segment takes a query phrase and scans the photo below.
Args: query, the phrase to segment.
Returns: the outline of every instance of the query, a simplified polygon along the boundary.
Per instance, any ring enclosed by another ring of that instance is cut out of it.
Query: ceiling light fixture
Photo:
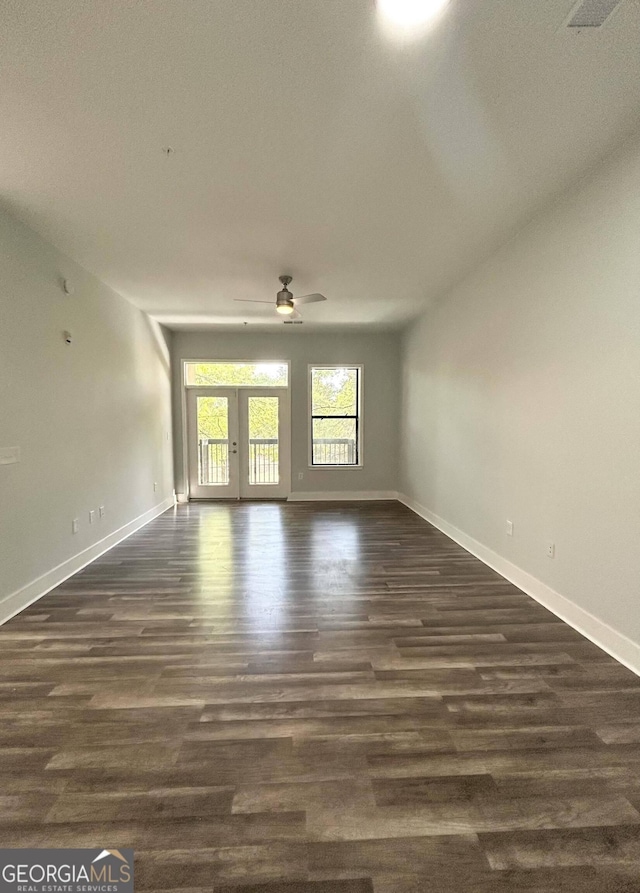
[[[451,0],[377,0],[378,12],[387,25],[406,34],[416,32],[432,24],[449,3]]]
[[[294,307],[293,303],[285,302],[279,302],[276,307],[277,313],[284,315],[289,315],[294,312]]]

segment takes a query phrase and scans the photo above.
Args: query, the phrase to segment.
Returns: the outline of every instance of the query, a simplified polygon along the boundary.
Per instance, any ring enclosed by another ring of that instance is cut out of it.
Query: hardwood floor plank
[[[487,863],[476,834],[456,835],[443,835],[424,837],[420,835],[379,839],[359,839],[346,841],[309,843],[309,866],[312,876],[348,877],[361,873],[369,874],[375,878],[379,875],[397,875],[444,871],[448,870],[452,864],[463,865],[478,870],[486,869]]]
[[[216,893],[245,890],[262,893],[272,890],[276,893],[304,890],[308,879],[308,847],[306,843],[287,841],[272,841],[267,844],[260,843],[219,848],[215,846],[194,851],[186,849],[150,850],[142,852],[136,868],[136,888],[141,890],[184,891],[199,890]],[[359,879],[352,888],[352,893],[371,893],[371,880]],[[326,893],[326,888],[319,887],[321,893]],[[348,887],[341,893],[348,893]]]
[[[555,829],[637,823],[640,837],[640,815],[625,797],[611,795],[597,797],[502,799],[497,797],[442,803],[428,803],[419,805],[382,807],[373,812],[355,809],[343,810],[338,813],[318,807],[307,812],[307,826],[311,835],[317,840],[354,840],[401,837],[418,835],[432,836],[482,833],[515,829],[525,830],[542,828]]]
[[[469,869],[454,863],[445,871],[420,875],[405,875],[377,876],[373,893],[446,893],[515,893],[599,893],[640,893],[640,881],[627,873],[626,866],[605,869],[588,866],[549,869],[496,871],[489,869]]]
[[[608,827],[604,833],[600,829],[592,828],[564,829],[553,832],[546,830],[485,835],[481,837],[482,846],[492,867],[501,869],[520,868],[532,869],[542,867],[582,865],[636,865],[640,856],[640,834],[637,825],[626,826]]]
[[[498,789],[492,776],[488,774],[479,775],[378,779],[373,779],[373,789],[377,806],[390,806],[446,802],[462,800],[472,800],[479,795],[498,794]]]

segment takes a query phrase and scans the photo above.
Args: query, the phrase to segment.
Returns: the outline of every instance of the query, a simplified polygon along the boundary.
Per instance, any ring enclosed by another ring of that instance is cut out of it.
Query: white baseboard
[[[640,645],[599,618],[579,606],[573,601],[557,592],[530,574],[405,495],[398,493],[398,500],[421,517],[426,520],[483,562],[563,620],[599,647],[635,673],[640,675]]]
[[[398,493],[395,491],[317,491],[313,492],[293,492],[288,497],[288,501],[298,502],[315,501],[349,501],[398,500]]]
[[[0,602],[0,625],[5,622],[109,550],[170,508],[176,503],[172,495],[159,504],[110,534],[4,598]]]

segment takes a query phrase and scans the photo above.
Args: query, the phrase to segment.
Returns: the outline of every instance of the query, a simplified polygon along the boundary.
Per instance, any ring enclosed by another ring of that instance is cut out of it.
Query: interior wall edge
[[[7,596],[0,600],[0,626],[6,622],[101,556],[175,505],[175,497],[168,497],[163,501],[100,540],[61,563]]]
[[[455,542],[564,621],[630,670],[640,676],[640,645],[601,619],[582,608],[569,598],[554,590],[537,578],[406,495],[400,493],[397,500],[438,529]]]

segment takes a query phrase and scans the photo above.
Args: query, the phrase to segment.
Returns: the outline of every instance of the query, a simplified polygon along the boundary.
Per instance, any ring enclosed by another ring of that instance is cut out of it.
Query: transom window
[[[356,466],[360,464],[361,390],[361,366],[315,366],[310,368],[311,416],[311,465],[330,466]]]
[[[223,362],[185,362],[185,382],[186,386],[221,387],[240,387],[244,386],[255,387],[288,387],[288,364],[275,362],[253,363]]]

